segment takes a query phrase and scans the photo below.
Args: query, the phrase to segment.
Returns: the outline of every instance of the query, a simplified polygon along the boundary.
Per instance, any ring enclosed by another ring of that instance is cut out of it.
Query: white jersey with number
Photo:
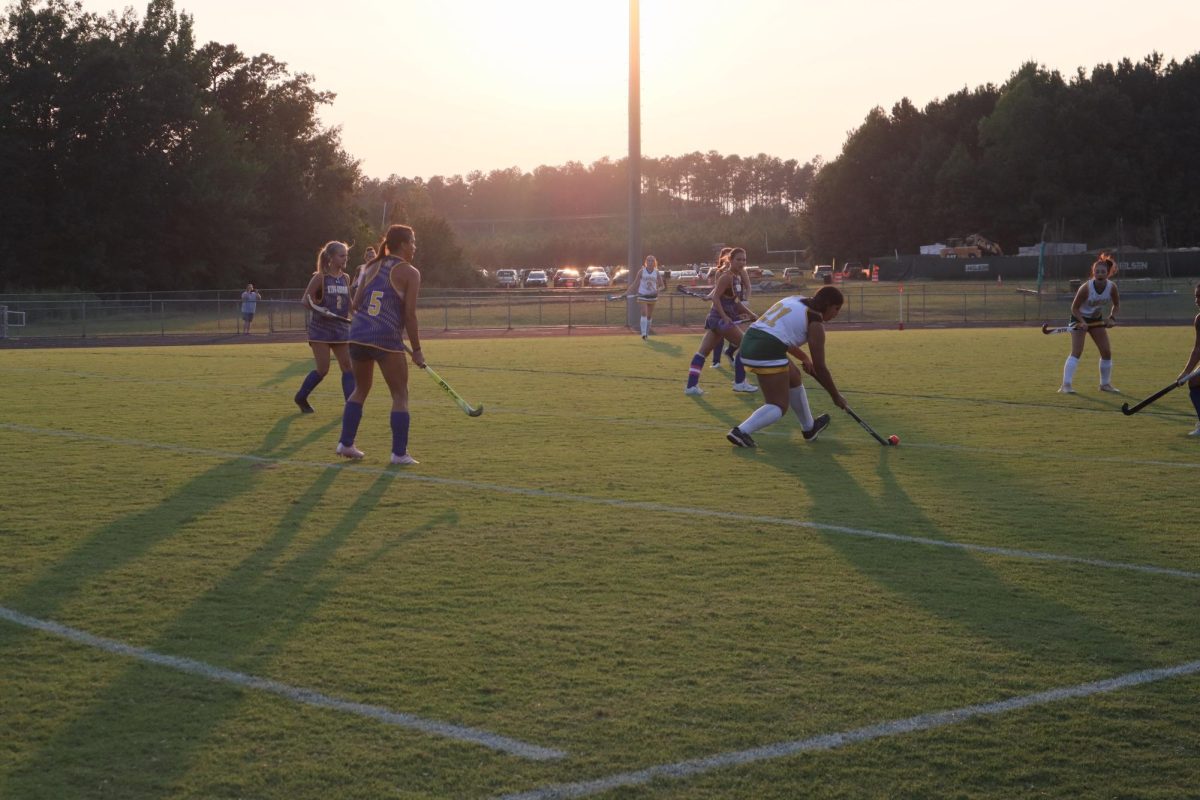
[[[637,294],[641,296],[654,296],[658,294],[659,273],[657,269],[649,271],[644,268],[642,268],[637,290]]]
[[[1103,292],[1097,292],[1095,286],[1095,279],[1087,281],[1088,294],[1079,310],[1080,315],[1086,319],[1101,316],[1103,311],[1112,302],[1112,293],[1115,283],[1111,280],[1107,280]]]
[[[808,338],[809,307],[803,303],[804,297],[799,295],[786,297],[778,301],[759,317],[749,328],[758,329],[785,343],[789,348],[805,344]]]

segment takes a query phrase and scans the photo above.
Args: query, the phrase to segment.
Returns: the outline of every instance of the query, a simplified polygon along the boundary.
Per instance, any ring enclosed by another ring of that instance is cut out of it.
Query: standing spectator
[[[241,296],[242,335],[249,335],[252,323],[256,311],[256,304],[262,299],[261,294],[257,292],[253,284],[249,283]]]
[[[365,262],[357,267],[354,277],[350,285],[350,292],[352,297],[360,284],[367,268],[376,258],[377,253],[375,248],[368,246],[365,251]]]

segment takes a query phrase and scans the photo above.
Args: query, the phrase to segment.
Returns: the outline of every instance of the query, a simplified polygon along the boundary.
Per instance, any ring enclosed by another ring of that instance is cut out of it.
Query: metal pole
[[[628,159],[629,181],[629,232],[627,266],[629,277],[631,281],[642,260],[640,195],[641,191],[640,97],[640,33],[639,0],[629,0],[629,111],[629,148]],[[627,327],[634,328],[638,321],[637,305],[631,293],[626,299]]]

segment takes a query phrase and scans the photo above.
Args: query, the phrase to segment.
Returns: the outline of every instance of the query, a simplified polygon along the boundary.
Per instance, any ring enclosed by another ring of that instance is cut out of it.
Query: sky
[[[1180,61],[1200,51],[1200,3],[1196,0],[1011,0],[1004,4],[965,3],[960,0],[725,0],[641,0],[642,154],[651,157],[676,156],[695,151],[831,161],[874,106],[889,109],[904,96],[919,107],[966,87],[1003,83],[1022,63],[1033,61],[1067,75],[1127,57],[1137,62],[1152,51]],[[286,0],[175,0],[176,8],[193,16],[199,44],[212,40],[235,45],[246,54],[269,53],[338,98],[320,113],[324,124],[341,128],[342,144],[369,177],[433,177],[509,168],[618,159],[628,154],[628,0]],[[83,0],[85,10],[103,12],[131,5],[141,15],[146,4]]]

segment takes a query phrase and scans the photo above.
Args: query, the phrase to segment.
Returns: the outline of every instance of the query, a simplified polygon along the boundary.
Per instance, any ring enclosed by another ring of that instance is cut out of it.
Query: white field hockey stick
[[[1121,409],[1123,414],[1127,416],[1134,414],[1149,405],[1153,403],[1176,388],[1185,384],[1190,380],[1195,378],[1200,377],[1200,368],[1197,369],[1183,376],[1162,389],[1131,407],[1128,403],[1124,403]]]
[[[1070,333],[1079,330],[1090,330],[1096,328],[1108,328],[1113,326],[1110,320],[1098,323],[1090,324],[1085,328],[1081,328],[1077,323],[1073,322],[1065,326],[1055,327],[1051,327],[1048,323],[1044,323],[1041,329],[1043,334],[1053,334]]]
[[[685,295],[702,299],[711,299],[712,288],[711,288],[706,291],[702,291],[691,287],[686,287],[681,284],[677,284],[676,291]]]
[[[310,296],[308,298],[308,304],[311,309],[325,317],[348,323],[352,321],[349,317],[336,314],[324,307],[316,304]]]

